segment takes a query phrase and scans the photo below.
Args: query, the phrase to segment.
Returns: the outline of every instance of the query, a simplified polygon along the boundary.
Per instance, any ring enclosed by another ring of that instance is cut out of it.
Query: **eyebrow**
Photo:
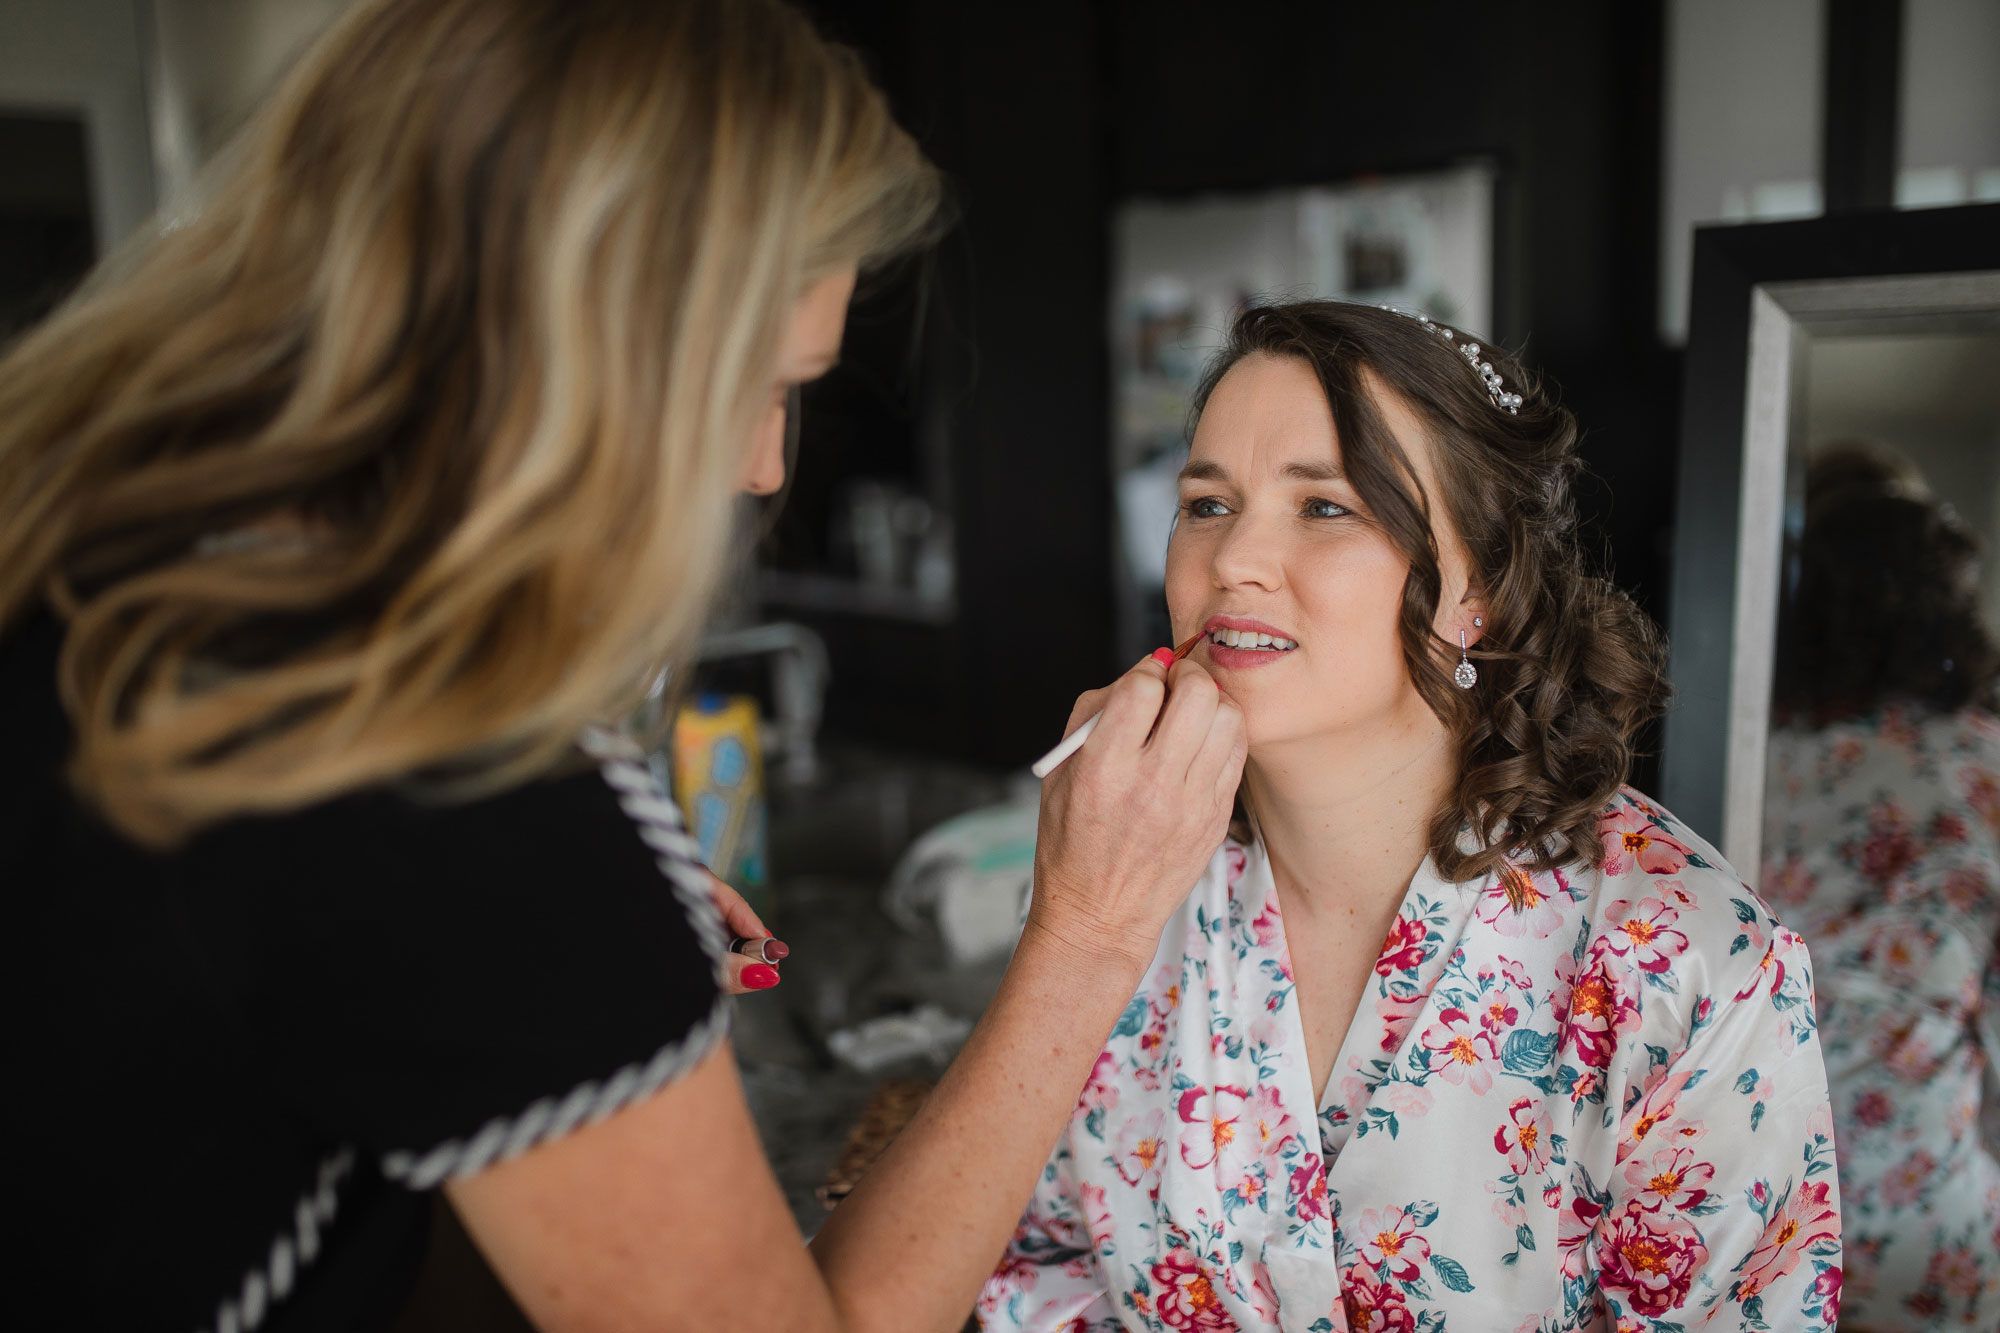
[[[1344,475],[1339,468],[1328,462],[1318,461],[1304,462],[1295,460],[1280,469],[1280,475],[1289,479],[1315,482],[1344,480]],[[1210,460],[1190,461],[1179,473],[1179,481],[1228,481],[1228,473],[1220,463]]]

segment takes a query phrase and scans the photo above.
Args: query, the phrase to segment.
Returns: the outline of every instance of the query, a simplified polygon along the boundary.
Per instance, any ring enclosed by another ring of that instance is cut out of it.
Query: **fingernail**
[[[1175,662],[1174,650],[1169,647],[1163,647],[1154,651],[1150,656],[1154,660],[1166,668],[1171,668]]]
[[[747,988],[753,990],[767,989],[776,986],[780,979],[777,969],[764,964],[754,964],[744,968],[740,974],[741,983]]]
[[[789,946],[782,941],[775,938],[766,939],[764,952],[767,958],[774,962],[781,961],[789,956]]]

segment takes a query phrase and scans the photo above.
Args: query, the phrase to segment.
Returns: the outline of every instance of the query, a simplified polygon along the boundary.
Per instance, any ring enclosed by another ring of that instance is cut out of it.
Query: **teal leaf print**
[[[1746,925],[1756,921],[1756,914],[1752,906],[1743,899],[1733,898],[1730,901],[1738,920]]]
[[[1739,1076],[1734,1085],[1736,1091],[1741,1094],[1748,1094],[1754,1090],[1761,1077],[1759,1071],[1754,1067],[1747,1070]]]
[[[1438,1218],[1440,1211],[1439,1207],[1435,1202],[1427,1200],[1419,1200],[1409,1206],[1409,1215],[1414,1224],[1419,1228],[1431,1225]]]
[[[1242,1241],[1231,1241],[1229,1247],[1231,1264],[1240,1263],[1244,1250]]]
[[[1442,1283],[1453,1291],[1468,1292],[1475,1290],[1463,1266],[1452,1259],[1433,1253],[1428,1261]]]
[[[1732,956],[1742,951],[1748,947],[1750,942],[1747,934],[1738,934],[1732,943],[1730,950]]]
[[[1523,1076],[1532,1076],[1546,1067],[1553,1060],[1557,1039],[1554,1033],[1543,1033],[1523,1028],[1518,1028],[1508,1035],[1501,1052],[1502,1065],[1508,1072]]]
[[[1142,995],[1135,995],[1126,1007],[1113,1030],[1113,1036],[1133,1036],[1139,1033],[1144,1024],[1148,1009],[1147,999]]]
[[[1750,1124],[1753,1132],[1757,1131],[1766,1108],[1766,1103],[1760,1101],[1753,1106],[1750,1117]]]
[[[1518,1226],[1516,1232],[1517,1244],[1521,1250],[1533,1251],[1537,1249],[1532,1228],[1524,1222]]]
[[[1442,1311],[1430,1310],[1422,1313],[1419,1317],[1417,1323],[1417,1333],[1444,1333],[1445,1327],[1445,1316]]]

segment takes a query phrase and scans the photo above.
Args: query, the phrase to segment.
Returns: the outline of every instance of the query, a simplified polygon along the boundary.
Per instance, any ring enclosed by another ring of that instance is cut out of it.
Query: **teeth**
[[[1298,647],[1297,643],[1284,637],[1250,631],[1242,631],[1226,628],[1219,628],[1209,633],[1210,640],[1219,645],[1245,650],[1262,650],[1285,651]]]

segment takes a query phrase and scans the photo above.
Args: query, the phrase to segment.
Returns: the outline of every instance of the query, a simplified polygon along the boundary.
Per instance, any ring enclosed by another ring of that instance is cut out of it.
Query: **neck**
[[[1246,789],[1286,911],[1312,914],[1339,908],[1346,913],[1399,902],[1427,852],[1430,820],[1455,776],[1455,755],[1443,725],[1419,703],[1420,714],[1357,734],[1315,737],[1257,748],[1246,765]]]

